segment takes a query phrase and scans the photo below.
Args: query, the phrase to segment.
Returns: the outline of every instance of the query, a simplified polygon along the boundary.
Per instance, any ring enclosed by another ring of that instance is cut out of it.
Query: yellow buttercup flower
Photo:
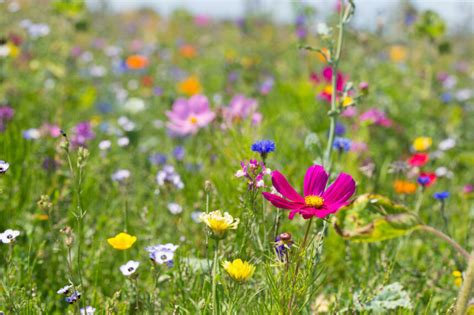
[[[463,281],[462,277],[462,273],[460,271],[456,270],[452,272],[452,274],[454,277],[455,278],[454,281],[455,286],[460,287],[461,287]]]
[[[247,262],[240,259],[236,259],[232,262],[226,261],[223,264],[223,266],[224,270],[228,273],[231,278],[238,282],[244,282],[249,280],[252,276],[255,270],[255,266]]]
[[[426,151],[432,144],[432,138],[428,137],[418,137],[414,140],[413,144],[413,148],[417,151]]]
[[[201,222],[205,223],[213,233],[215,236],[220,238],[224,236],[227,230],[232,229],[236,229],[239,223],[239,219],[234,219],[229,213],[225,212],[223,216],[219,209],[215,211],[201,214],[199,218]]]
[[[136,236],[132,236],[126,233],[122,233],[124,232],[118,234],[114,237],[107,240],[108,242],[114,249],[123,250],[130,248],[135,243],[137,239]]]
[[[182,81],[178,84],[178,91],[188,96],[191,96],[199,93],[202,91],[202,87],[197,77],[195,76],[191,76]]]

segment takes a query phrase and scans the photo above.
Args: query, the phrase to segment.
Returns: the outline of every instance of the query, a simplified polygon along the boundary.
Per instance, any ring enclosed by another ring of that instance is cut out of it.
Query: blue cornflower
[[[450,195],[451,194],[447,191],[441,191],[443,192],[438,192],[433,194],[433,197],[438,200],[443,201],[449,197]]]
[[[422,176],[418,177],[417,181],[420,185],[425,186],[430,182],[430,178],[426,176]]]
[[[172,153],[176,160],[181,161],[184,159],[185,154],[185,150],[183,146],[178,146],[174,148]]]
[[[276,151],[275,150],[275,144],[273,141],[269,140],[260,140],[251,145],[251,150],[254,152],[258,152],[265,164],[265,160],[268,154],[268,153]]]
[[[346,138],[338,137],[336,137],[334,141],[333,146],[334,148],[340,151],[349,151],[351,147],[351,140]]]
[[[345,126],[342,124],[338,122],[336,122],[335,130],[335,134],[338,136],[343,136],[345,134],[346,130]]]

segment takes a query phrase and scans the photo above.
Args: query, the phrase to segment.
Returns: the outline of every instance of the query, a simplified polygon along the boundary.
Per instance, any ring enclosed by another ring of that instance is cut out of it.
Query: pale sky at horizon
[[[143,7],[149,7],[157,10],[160,14],[167,15],[176,9],[180,8],[184,8],[195,14],[204,14],[218,18],[236,18],[243,15],[246,2],[250,1],[255,2],[259,2],[262,7],[272,13],[272,15],[277,21],[292,22],[294,13],[291,7],[293,0],[105,0],[110,4],[111,8],[118,11],[129,9],[135,9]],[[447,22],[451,29],[456,28],[465,27],[470,28],[471,32],[474,32],[474,0],[413,0],[412,2],[418,9],[431,9],[439,13]],[[375,24],[375,17],[380,14],[384,15],[388,15],[393,7],[397,6],[401,2],[398,0],[356,0],[357,11],[353,21],[358,26],[370,28]],[[334,0],[307,0],[303,2],[314,5],[323,16],[332,10],[336,1]],[[97,0],[86,0],[89,6],[93,7]],[[470,18],[470,25],[465,25],[468,15]]]

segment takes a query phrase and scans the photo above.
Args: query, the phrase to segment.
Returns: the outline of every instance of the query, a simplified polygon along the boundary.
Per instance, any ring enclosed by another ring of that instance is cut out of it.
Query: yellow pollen
[[[189,119],[192,124],[196,124],[198,120],[197,119],[195,116],[191,116]]]
[[[311,195],[305,197],[305,204],[310,207],[319,208],[321,208],[322,207],[324,203],[324,199],[322,197],[313,195]]]

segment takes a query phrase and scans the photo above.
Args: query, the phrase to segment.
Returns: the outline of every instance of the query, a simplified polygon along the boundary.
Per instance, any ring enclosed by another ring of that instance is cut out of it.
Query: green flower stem
[[[345,8],[344,14],[342,9],[339,18],[338,30],[339,29],[335,55],[330,57],[330,64],[332,71],[332,79],[331,108],[329,112],[330,120],[330,126],[328,139],[327,146],[325,151],[323,164],[326,168],[330,170],[332,165],[331,161],[331,157],[335,135],[335,131],[337,119],[339,115],[336,102],[337,100],[337,92],[336,88],[337,84],[337,72],[342,48],[343,42],[344,26],[353,10],[353,4],[351,3]]]
[[[219,240],[217,239],[215,240],[214,257],[213,261],[212,278],[212,313],[213,315],[217,315],[218,313],[217,289],[217,279],[218,267],[217,269],[218,261],[218,252]]]
[[[466,313],[473,287],[474,279],[474,250],[470,255],[468,267],[463,281],[463,284],[459,292],[458,297],[455,308],[455,315],[462,315],[466,314]]]
[[[424,231],[428,232],[444,240],[449,243],[452,247],[468,261],[470,257],[469,253],[455,241],[447,235],[440,231],[430,226],[426,225],[422,225],[418,228]]]
[[[293,276],[293,281],[291,287],[291,292],[290,299],[288,305],[288,313],[291,314],[292,308],[293,303],[295,298],[295,289],[297,278],[300,268],[302,256],[304,255],[309,234],[313,220],[314,217],[310,217],[312,218],[308,221],[303,241],[301,245],[299,253],[296,262],[295,272]]]

